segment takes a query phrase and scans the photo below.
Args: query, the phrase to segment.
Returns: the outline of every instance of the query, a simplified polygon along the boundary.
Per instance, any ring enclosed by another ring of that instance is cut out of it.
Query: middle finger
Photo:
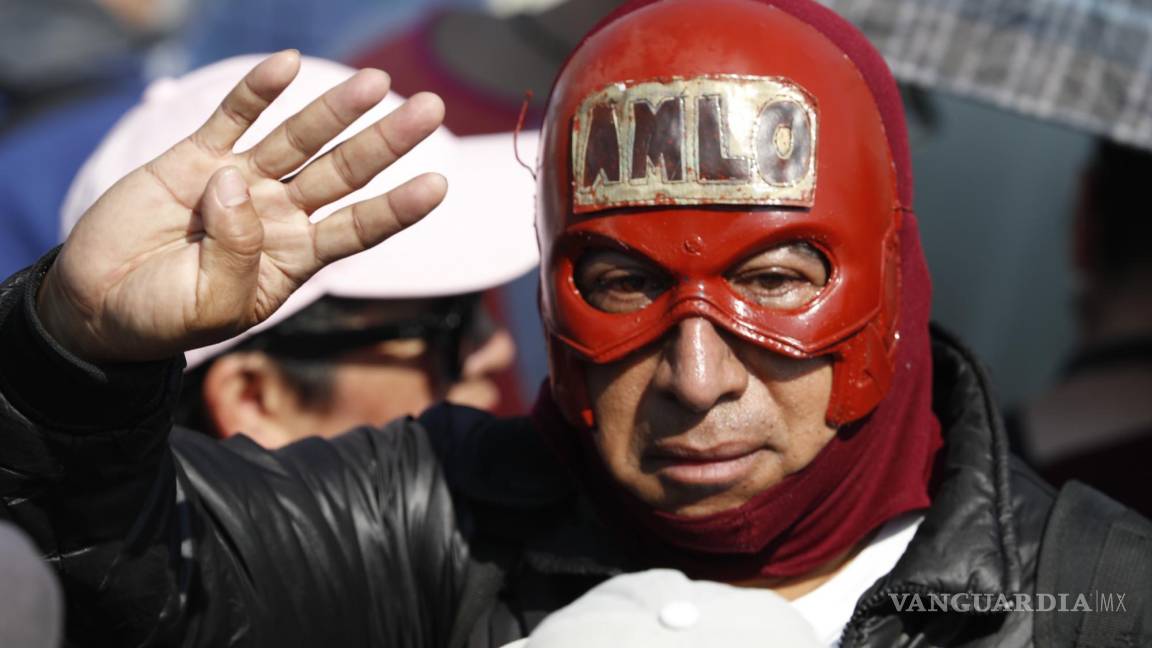
[[[418,93],[392,112],[306,166],[288,183],[293,202],[299,207],[309,213],[362,187],[433,132],[443,122],[445,106],[439,97],[430,93]]]
[[[362,114],[374,106],[386,96],[391,82],[388,75],[379,70],[367,69],[360,71],[314,100],[302,110],[285,121],[251,149],[243,154],[254,172],[266,178],[279,179],[296,169],[319,151],[324,145],[343,131]]]

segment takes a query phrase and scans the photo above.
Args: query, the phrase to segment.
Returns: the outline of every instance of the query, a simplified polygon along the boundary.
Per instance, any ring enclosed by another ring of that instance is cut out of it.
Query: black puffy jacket
[[[32,297],[50,258],[0,287],[0,513],[25,527],[58,570],[67,594],[68,637],[80,645],[501,647],[530,631],[543,617],[611,575],[645,565],[597,521],[578,491],[545,451],[527,420],[498,420],[474,410],[446,405],[382,428],[359,428],[333,440],[310,439],[270,452],[241,437],[223,443],[171,426],[171,406],[180,383],[178,362],[95,368],[69,356],[46,337],[35,317]],[[934,407],[946,434],[930,510],[897,567],[862,597],[843,638],[845,646],[1032,646],[1036,614],[1023,611],[1004,613],[896,613],[891,594],[960,592],[1006,594],[1035,591],[1041,538],[1056,494],[1010,457],[984,378],[966,352],[947,340],[936,339]],[[1082,573],[1091,575],[1095,556],[1085,556]],[[1132,566],[1148,574],[1148,559]]]

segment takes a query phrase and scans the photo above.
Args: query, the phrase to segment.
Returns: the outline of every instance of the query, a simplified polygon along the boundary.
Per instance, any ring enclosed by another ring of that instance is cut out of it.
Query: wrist
[[[55,262],[48,270],[41,281],[35,296],[36,314],[43,329],[55,343],[81,360],[90,361],[96,360],[81,345],[74,330],[75,324],[79,319],[76,314],[71,312],[67,298],[60,289],[56,275],[56,266]]]
[[[86,359],[95,355],[77,343],[76,334],[70,332],[69,323],[84,325],[72,304],[60,302],[55,295],[62,287],[47,280],[56,255],[54,250],[16,280],[24,285],[0,294],[14,300],[0,307],[0,401],[6,401],[30,420],[55,430],[76,429],[94,430],[103,427],[122,427],[169,406],[178,388],[183,358],[168,358],[155,362],[94,362]],[[50,333],[46,321],[52,322],[53,329]]]

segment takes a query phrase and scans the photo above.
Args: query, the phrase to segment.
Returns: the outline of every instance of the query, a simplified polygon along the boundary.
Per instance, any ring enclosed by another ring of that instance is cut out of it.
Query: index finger
[[[295,50],[284,50],[265,59],[255,66],[230,92],[205,123],[191,137],[192,141],[212,155],[219,156],[229,153],[235,144],[259,116],[294,79],[300,69],[300,53]]]

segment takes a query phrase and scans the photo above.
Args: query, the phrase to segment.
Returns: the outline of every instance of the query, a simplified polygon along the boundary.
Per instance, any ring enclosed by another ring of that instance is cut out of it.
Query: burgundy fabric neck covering
[[[618,486],[604,466],[592,442],[593,431],[574,429],[561,415],[545,382],[533,411],[534,424],[577,478],[600,515],[652,566],[675,567],[695,578],[729,581],[760,577],[789,578],[804,575],[848,552],[886,522],[902,514],[930,506],[929,483],[934,458],[942,443],[939,424],[932,411],[932,362],[928,327],[931,290],[914,214],[905,213],[901,230],[901,308],[895,374],[891,390],[870,416],[843,428],[808,466],[738,508],[705,517],[694,518],[672,515],[654,509]]]

